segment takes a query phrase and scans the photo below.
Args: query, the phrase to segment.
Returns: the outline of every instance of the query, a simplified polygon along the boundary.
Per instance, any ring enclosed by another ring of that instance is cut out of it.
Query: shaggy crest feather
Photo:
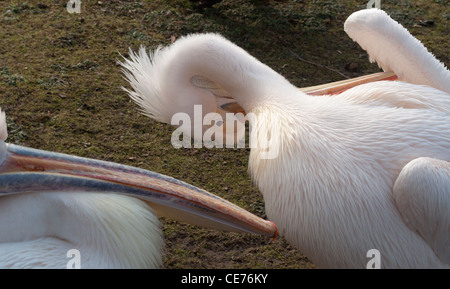
[[[167,105],[163,99],[155,97],[151,102],[146,98],[141,97],[144,95],[159,95],[160,88],[159,87],[159,71],[163,70],[160,64],[161,60],[164,56],[164,51],[161,47],[156,49],[153,53],[147,54],[145,49],[142,45],[137,54],[130,50],[130,60],[124,58],[125,62],[119,62],[123,67],[122,71],[126,78],[132,86],[133,91],[123,88],[130,96],[133,100],[141,106],[143,113],[161,122],[169,122],[170,120],[166,118],[169,113],[166,110]]]

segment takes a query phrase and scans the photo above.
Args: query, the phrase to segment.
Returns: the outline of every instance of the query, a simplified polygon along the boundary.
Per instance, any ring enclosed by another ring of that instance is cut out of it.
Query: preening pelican
[[[73,248],[79,251],[78,259],[80,268],[158,268],[162,266],[163,237],[158,219],[155,213],[193,224],[229,231],[253,233],[276,236],[276,228],[271,222],[263,220],[236,206],[205,191],[175,179],[149,171],[124,165],[33,149],[5,143],[7,132],[5,114],[0,111],[0,268],[66,268],[73,255],[67,253]]]
[[[144,48],[123,63],[124,72],[132,88],[129,93],[147,115],[157,120],[170,123],[173,113],[184,112],[194,117],[194,105],[202,104],[203,115],[228,107],[221,105],[223,99],[234,99],[247,114],[252,114],[250,137],[260,143],[268,141],[270,149],[278,151],[275,158],[262,157],[267,147],[257,145],[251,148],[248,171],[264,197],[267,215],[278,227],[280,234],[299,249],[318,266],[324,268],[367,268],[369,249],[379,250],[381,268],[448,268],[450,261],[449,235],[450,217],[450,74],[443,64],[436,60],[418,40],[380,9],[358,11],[345,22],[345,30],[386,70],[381,79],[398,75],[399,81],[370,82],[370,76],[356,83],[345,81],[339,85],[340,94],[320,95],[316,88],[300,90],[279,74],[221,36],[212,34],[191,35],[181,38],[168,47],[160,48],[148,55]],[[324,91],[336,91],[334,87]]]

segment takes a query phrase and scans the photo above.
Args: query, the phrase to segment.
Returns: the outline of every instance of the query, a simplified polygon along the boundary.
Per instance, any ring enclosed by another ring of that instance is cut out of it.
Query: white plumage
[[[267,152],[260,147],[251,148],[248,170],[264,197],[267,215],[278,227],[281,234],[321,268],[365,268],[368,261],[366,253],[373,248],[380,251],[382,268],[449,268],[450,198],[449,176],[450,166],[450,72],[400,25],[378,9],[358,11],[347,19],[345,30],[387,71],[391,70],[398,75],[400,81],[390,82],[384,81],[360,85],[337,95],[310,96],[300,91],[279,74],[224,38],[213,34],[191,35],[180,39],[170,46],[158,49],[149,57],[143,48],[124,63],[125,73],[133,89],[130,94],[148,116],[169,123],[173,113],[186,112],[193,118],[193,105],[203,104],[203,114],[216,111],[218,100],[223,95],[232,96],[252,119],[251,138],[261,143],[269,139],[270,149],[276,151],[276,158],[269,159],[262,156]],[[194,80],[202,78],[207,85],[200,85]]]
[[[85,269],[94,268],[162,268],[162,255],[164,243],[159,221],[156,215],[150,207],[138,199],[113,194],[69,193],[31,193],[8,196],[3,196],[0,201],[0,262],[0,268],[66,268],[71,258],[67,258],[67,252],[72,249],[80,251],[80,266]]]

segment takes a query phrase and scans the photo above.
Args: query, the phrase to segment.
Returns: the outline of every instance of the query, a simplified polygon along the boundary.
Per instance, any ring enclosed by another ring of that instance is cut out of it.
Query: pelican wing
[[[399,80],[414,84],[418,84],[427,85],[446,92],[450,94],[450,71],[428,51],[426,47],[417,39],[413,36],[400,24],[383,11],[378,9],[367,9],[358,11],[349,16],[344,25],[345,32],[369,54],[369,58],[371,62],[375,62],[385,71],[392,71],[398,76]]]
[[[450,162],[428,158],[418,158],[408,163],[402,170],[395,183],[393,191],[395,201],[404,221],[410,229],[418,232],[434,251],[438,257],[445,263],[450,264]]]

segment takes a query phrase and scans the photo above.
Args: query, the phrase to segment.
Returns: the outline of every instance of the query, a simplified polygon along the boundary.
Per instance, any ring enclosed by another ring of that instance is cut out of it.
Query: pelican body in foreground
[[[323,95],[323,91],[333,91],[333,87],[318,92],[317,88],[300,90],[279,74],[221,36],[213,34],[192,35],[179,39],[169,47],[159,48],[149,56],[143,48],[123,63],[124,72],[132,87],[129,94],[141,107],[145,114],[159,121],[170,123],[172,115],[178,112],[185,112],[194,119],[194,105],[202,105],[204,115],[228,107],[221,105],[223,99],[235,100],[245,113],[252,114],[250,137],[260,143],[269,140],[269,147],[278,151],[275,158],[263,158],[264,149],[258,146],[250,148],[249,173],[264,197],[267,215],[277,226],[282,235],[321,268],[365,268],[369,260],[367,254],[372,248],[380,251],[380,268],[448,268],[450,263],[449,235],[450,215],[450,72],[428,52],[426,48],[405,29],[380,9],[356,11],[345,23],[345,31],[369,53],[371,60],[379,62],[385,71],[386,79],[396,74],[399,81],[362,81],[340,83],[339,94]],[[216,124],[217,132],[223,128]]]
[[[222,230],[276,236],[276,227],[270,222],[262,219],[210,193],[176,179],[153,172],[119,164],[28,148],[3,142],[7,136],[5,114],[0,111],[0,268],[64,268],[73,266],[71,250],[76,249],[79,253],[78,266],[82,268],[160,268],[162,264],[163,238],[157,214],[196,225]]]

